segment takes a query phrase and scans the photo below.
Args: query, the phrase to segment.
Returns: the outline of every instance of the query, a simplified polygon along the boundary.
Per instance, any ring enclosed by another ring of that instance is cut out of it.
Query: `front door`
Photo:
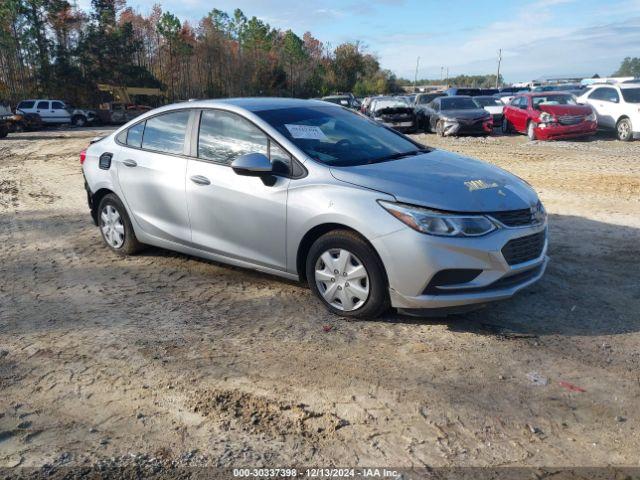
[[[123,145],[116,159],[118,179],[127,206],[135,221],[145,233],[161,239],[183,244],[190,243],[190,232],[185,190],[185,175],[188,161],[186,156],[185,137],[190,114],[190,110],[180,110],[154,116],[129,128],[125,138],[119,139]]]
[[[200,122],[196,159],[189,160],[186,177],[186,189],[193,243],[198,248],[239,260],[243,260],[269,267],[284,270],[286,266],[286,212],[287,192],[290,179],[286,176],[275,176],[267,178],[240,176],[230,167],[231,162],[240,155],[248,153],[262,153],[269,156],[274,164],[277,157],[284,162],[288,155],[250,121],[234,113],[218,110],[203,110]]]

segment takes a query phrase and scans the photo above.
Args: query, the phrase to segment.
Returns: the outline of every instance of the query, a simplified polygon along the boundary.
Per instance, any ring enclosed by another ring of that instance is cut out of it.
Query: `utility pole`
[[[415,72],[414,79],[414,92],[417,88],[417,78],[419,66],[420,57],[418,55],[417,59]]]
[[[445,84],[446,84],[448,88],[449,84],[449,67],[446,67],[446,80]]]
[[[495,87],[498,88],[499,86],[500,71],[502,56],[502,49],[499,49],[498,54],[498,65],[497,69],[496,82]]]
[[[441,84],[444,78],[444,66],[441,66],[441,76],[440,78]]]

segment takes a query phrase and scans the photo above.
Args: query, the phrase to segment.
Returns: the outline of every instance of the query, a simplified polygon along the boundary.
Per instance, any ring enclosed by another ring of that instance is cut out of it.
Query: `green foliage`
[[[617,77],[623,77],[630,76],[640,78],[640,58],[636,57],[626,57],[621,64],[618,70],[611,75]]]
[[[339,92],[354,92],[359,95],[390,92],[397,89],[396,79],[390,72],[381,70],[378,61],[357,42],[340,44],[332,51],[308,32],[301,37],[291,30],[279,31],[257,17],[247,17],[240,8],[228,13],[214,8],[195,28],[156,5],[146,17],[126,7],[126,0],[91,0],[91,11],[85,12],[77,8],[74,0],[0,0],[0,93],[15,102],[35,94],[66,99],[80,105],[94,106],[104,99],[96,84],[108,84],[117,87],[162,87],[169,101],[194,97],[257,95],[282,95],[313,97]]]

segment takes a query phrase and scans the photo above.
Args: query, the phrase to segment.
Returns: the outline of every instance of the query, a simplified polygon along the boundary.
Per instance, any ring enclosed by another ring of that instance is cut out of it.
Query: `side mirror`
[[[272,174],[272,165],[268,158],[264,154],[258,153],[250,153],[239,156],[231,163],[231,167],[237,175],[260,177]]]

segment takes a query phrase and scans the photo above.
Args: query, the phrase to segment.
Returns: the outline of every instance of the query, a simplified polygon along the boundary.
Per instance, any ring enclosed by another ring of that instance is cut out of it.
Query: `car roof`
[[[247,97],[243,98],[214,99],[185,102],[172,105],[177,106],[193,108],[211,108],[216,107],[233,106],[253,112],[268,110],[314,106],[331,108],[331,104],[321,100],[312,100],[289,98],[267,97]],[[338,105],[334,108],[341,108]]]
[[[638,88],[640,88],[640,83],[619,83],[621,84],[617,84],[621,89]]]

